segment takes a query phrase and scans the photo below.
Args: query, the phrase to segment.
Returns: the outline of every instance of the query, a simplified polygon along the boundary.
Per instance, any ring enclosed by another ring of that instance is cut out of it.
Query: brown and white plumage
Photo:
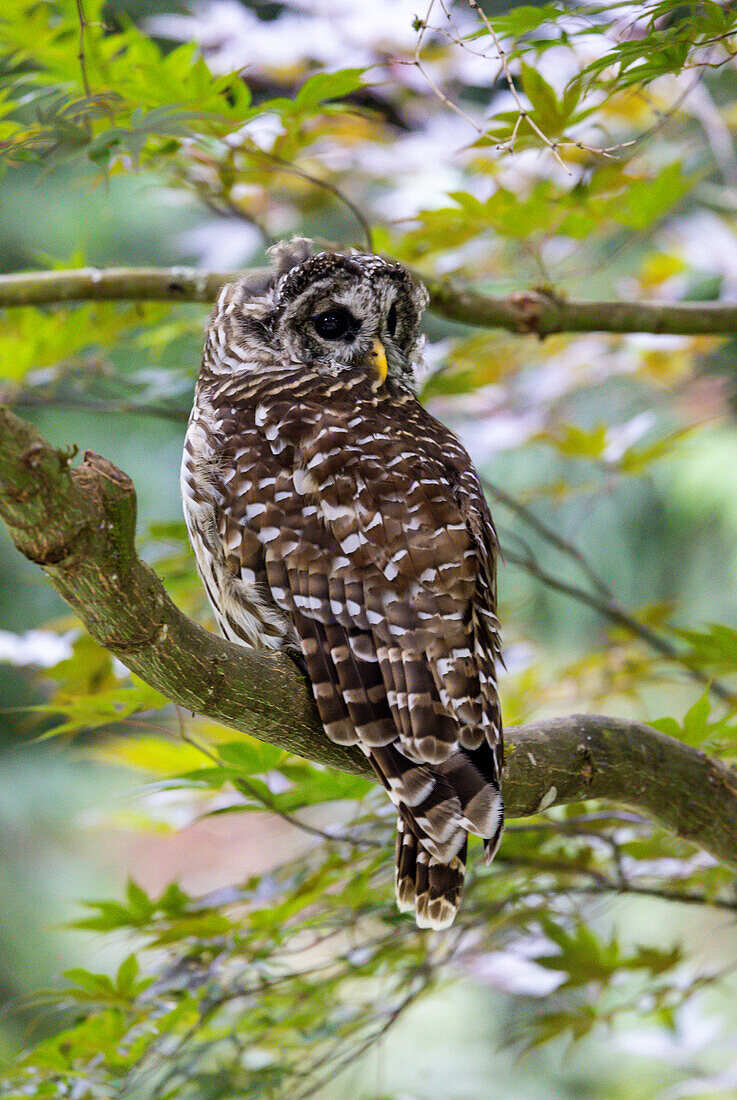
[[[402,267],[365,254],[310,253],[309,242],[277,246],[273,276],[260,283],[244,280],[222,290],[209,331],[185,446],[182,479],[185,515],[199,570],[223,634],[237,643],[298,651],[309,678],[327,737],[362,747],[398,810],[397,896],[400,909],[413,911],[422,927],[446,927],[455,915],[462,887],[468,831],[485,838],[488,859],[494,855],[504,821],[501,797],[502,735],[495,676],[500,644],[495,609],[495,535],[476,473],[459,441],[419,405],[412,388],[412,368],[420,352],[419,320],[426,298]]]

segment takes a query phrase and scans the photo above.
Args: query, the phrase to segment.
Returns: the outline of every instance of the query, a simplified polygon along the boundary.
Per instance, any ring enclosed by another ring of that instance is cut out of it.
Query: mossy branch
[[[544,290],[529,290],[502,297],[486,296],[451,280],[420,275],[430,294],[430,309],[455,322],[481,327],[506,329],[519,334],[533,334],[540,337],[559,332],[657,333],[675,335],[725,335],[737,333],[737,304],[706,302],[671,303],[626,301],[583,302],[566,300]],[[164,300],[184,302],[212,302],[222,285],[244,275],[246,271],[207,271],[183,267],[165,268],[87,268],[0,275],[0,307],[61,303],[77,300]]]
[[[139,559],[134,547],[136,499],[132,481],[105,458],[87,452],[80,466],[72,468],[70,452],[56,450],[28,424],[0,406],[0,512],[19,551],[40,566],[66,601],[74,608],[91,634],[126,666],[179,705],[313,759],[346,770],[369,773],[361,753],[332,744],[324,737],[308,686],[289,659],[248,650],[212,635],[182,614],[170,600],[155,574]],[[600,798],[628,805],[650,816],[669,830],[696,843],[719,860],[737,868],[737,775],[716,760],[638,722],[593,715],[575,715],[508,729],[505,799],[510,817],[532,815],[543,806]]]

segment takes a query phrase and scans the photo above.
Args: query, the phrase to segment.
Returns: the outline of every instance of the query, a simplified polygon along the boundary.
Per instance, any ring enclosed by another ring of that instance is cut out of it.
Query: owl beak
[[[379,338],[374,338],[368,358],[371,366],[377,374],[380,383],[383,384],[386,379],[388,371],[388,367],[386,355],[384,347]]]

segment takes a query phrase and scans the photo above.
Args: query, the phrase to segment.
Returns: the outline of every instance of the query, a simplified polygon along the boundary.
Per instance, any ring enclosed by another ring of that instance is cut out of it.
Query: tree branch
[[[676,335],[710,335],[731,334],[737,332],[737,304],[707,302],[667,303],[639,301],[609,301],[593,302],[569,301],[545,290],[527,290],[502,298],[485,296],[451,281],[421,276],[430,294],[430,309],[453,321],[479,327],[506,329],[521,334],[534,334],[541,337],[560,332],[650,333]]]
[[[222,271],[210,272],[187,267],[157,268],[85,268],[0,275],[0,307],[52,304],[73,301],[121,300],[136,301],[163,300],[189,302],[213,302],[223,285],[245,275],[245,271]]]
[[[543,290],[529,290],[501,298],[486,296],[449,280],[419,274],[430,294],[430,308],[438,314],[459,323],[480,327],[506,329],[516,333],[543,336],[558,332],[602,332],[625,333],[645,332],[676,335],[723,335],[737,333],[737,304],[706,302],[669,303],[609,301],[597,302],[568,301]],[[84,268],[62,271],[46,271],[0,276],[0,307],[61,303],[76,300],[165,300],[187,302],[213,302],[221,286],[244,275],[246,271],[206,271],[187,267],[143,268]]]
[[[519,554],[503,544],[502,549],[504,561],[522,569],[548,587],[589,607],[602,616],[648,644],[653,651],[682,669],[695,682],[705,687],[711,695],[732,707],[737,706],[737,694],[724,683],[696,666],[689,663],[682,652],[666,638],[638,620],[616,601],[595,595],[548,572],[536,562],[532,553]]]
[[[313,759],[348,771],[370,773],[362,753],[330,743],[323,733],[308,686],[288,658],[255,652],[218,638],[184,616],[169,599],[156,576],[135,553],[136,496],[131,480],[104,458],[87,452],[80,467],[71,469],[69,453],[54,449],[28,424],[0,406],[0,512],[19,551],[40,566],[67,602],[74,608],[91,634],[126,666],[179,705]],[[649,815],[672,832],[695,842],[717,859],[737,868],[737,775],[717,761],[638,722],[593,715],[575,715],[508,729],[505,799],[510,817],[533,815],[543,807],[599,797],[623,803]]]

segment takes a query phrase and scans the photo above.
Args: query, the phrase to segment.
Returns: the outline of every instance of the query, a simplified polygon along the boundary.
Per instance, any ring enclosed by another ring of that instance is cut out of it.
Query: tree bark
[[[569,301],[548,291],[532,289],[501,298],[484,295],[447,279],[418,275],[430,292],[430,309],[452,321],[477,327],[500,328],[521,334],[534,334],[540,337],[559,332],[655,333],[677,335],[721,335],[737,333],[737,304],[706,302],[675,303],[610,301],[594,302]],[[212,302],[222,285],[245,275],[245,271],[207,271],[183,267],[166,268],[83,268],[64,271],[45,271],[22,274],[0,275],[0,307],[61,303],[76,300],[165,300],[185,302]]]
[[[167,596],[158,578],[135,552],[136,498],[132,480],[106,459],[88,452],[79,467],[72,469],[70,453],[55,449],[29,425],[0,405],[0,512],[19,551],[39,565],[95,638],[130,669],[178,705],[322,763],[358,773],[372,774],[361,752],[330,743],[324,734],[308,687],[290,659],[240,647],[209,633],[182,614]],[[719,860],[737,869],[737,775],[718,761],[638,722],[595,715],[574,715],[507,729],[504,792],[509,817],[525,817],[549,806],[595,798],[623,803],[648,815],[675,834],[693,841]]]

